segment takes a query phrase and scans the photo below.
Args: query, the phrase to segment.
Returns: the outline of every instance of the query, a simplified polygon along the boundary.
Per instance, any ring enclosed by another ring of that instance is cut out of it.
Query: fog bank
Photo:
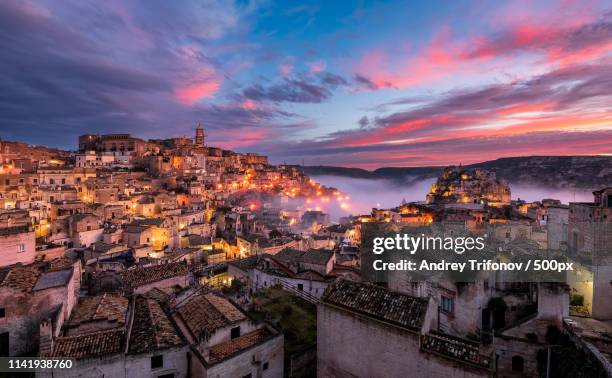
[[[331,186],[336,188],[349,196],[348,206],[341,208],[337,206],[328,206],[323,209],[328,211],[333,219],[336,220],[341,216],[363,214],[370,214],[372,207],[385,208],[397,207],[404,199],[408,202],[420,201],[424,201],[426,195],[429,191],[431,184],[435,182],[434,178],[427,180],[423,180],[408,184],[398,185],[395,181],[383,179],[362,179],[339,176],[324,175],[320,176],[310,176],[316,181],[326,186]]]
[[[342,208],[337,203],[322,204],[320,209],[328,212],[333,220],[337,221],[342,216],[370,213],[373,207],[386,208],[397,207],[404,199],[408,202],[423,201],[436,179],[434,178],[412,182],[407,178],[407,184],[399,184],[395,181],[384,179],[363,179],[329,175],[310,176],[316,181],[324,185],[334,187],[351,197]],[[547,198],[560,199],[562,203],[592,201],[592,190],[547,188],[542,186],[510,183],[512,198],[525,200],[530,202],[537,201]]]

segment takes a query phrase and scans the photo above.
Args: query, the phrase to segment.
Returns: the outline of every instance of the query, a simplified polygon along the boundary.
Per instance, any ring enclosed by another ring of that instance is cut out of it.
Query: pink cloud
[[[178,100],[185,104],[190,105],[195,103],[205,98],[209,97],[213,95],[219,90],[221,82],[215,79],[211,79],[203,82],[197,83],[192,84],[180,87],[175,89],[175,94]]]
[[[536,17],[529,12],[519,8],[510,11],[511,15],[500,20],[492,33],[455,38],[448,27],[443,27],[429,42],[419,49],[403,55],[392,55],[380,50],[366,51],[355,68],[356,72],[372,81],[379,88],[389,87],[404,88],[438,82],[447,79],[470,76],[480,77],[485,73],[497,74],[510,73],[522,64],[536,64],[549,69],[568,66],[600,59],[612,53],[612,17],[606,15],[602,18],[595,12],[588,11],[572,13],[561,7],[537,14],[546,14],[548,18]],[[579,4],[574,4],[573,8],[578,8]]]
[[[309,72],[312,74],[316,74],[321,72],[325,70],[327,65],[326,64],[326,63],[322,61],[317,61],[319,62],[313,62],[308,64],[309,68]]]
[[[237,149],[251,146],[266,140],[272,138],[270,130],[265,127],[255,130],[251,129],[229,130],[218,130],[215,135],[217,142],[216,144],[224,148],[231,149]]]
[[[279,67],[279,72],[281,76],[285,77],[290,76],[293,70],[293,65],[288,63],[284,64],[281,64]]]
[[[248,110],[253,110],[257,108],[257,104],[254,100],[250,99],[246,99],[242,102],[241,106],[243,109]]]

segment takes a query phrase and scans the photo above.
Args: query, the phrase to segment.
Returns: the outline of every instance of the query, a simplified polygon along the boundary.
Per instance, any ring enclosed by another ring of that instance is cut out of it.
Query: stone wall
[[[489,371],[474,369],[464,364],[419,351],[419,334],[381,323],[374,320],[363,318],[349,312],[321,304],[317,308],[317,377],[406,377],[415,375],[432,378],[463,377],[488,377]]]
[[[0,266],[6,266],[18,263],[27,264],[33,262],[36,256],[35,239],[35,231],[29,231],[21,233],[5,235],[0,236]],[[19,252],[20,245],[22,245],[24,252]]]
[[[93,377],[142,378],[157,377],[173,373],[175,378],[188,378],[188,359],[187,355],[189,351],[188,345],[183,347],[164,350],[152,353],[148,353],[135,355],[116,355],[98,358],[85,359],[76,361],[75,368],[67,370],[58,370],[47,373],[37,373],[37,376],[46,378],[57,377],[67,378],[70,377]],[[154,369],[151,368],[151,356],[163,355],[163,367]]]
[[[270,340],[245,350],[233,357],[207,368],[205,378],[212,378],[237,377],[244,377],[251,373],[251,377],[270,378],[283,377],[284,367],[284,351],[283,336],[280,334]],[[267,369],[264,370],[264,366],[267,362]]]
[[[40,323],[42,320],[57,317],[60,322],[64,319],[68,319],[76,301],[76,290],[80,285],[80,271],[75,271],[72,278],[67,285],[34,292],[24,292],[4,287],[0,289],[0,308],[5,309],[5,317],[0,318],[0,333],[9,332],[9,348],[11,356],[17,356],[38,351]]]

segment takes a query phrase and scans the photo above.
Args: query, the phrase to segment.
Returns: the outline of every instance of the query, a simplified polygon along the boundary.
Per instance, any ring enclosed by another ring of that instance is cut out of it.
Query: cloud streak
[[[129,132],[142,137],[158,138],[193,134],[193,124],[204,122],[211,144],[269,154],[274,161],[366,167],[466,163],[506,156],[542,154],[612,154],[612,13],[596,5],[563,3],[541,6],[493,5],[468,10],[460,19],[452,7],[435,7],[422,14],[426,22],[404,17],[415,12],[407,3],[381,8],[328,7],[325,3],[295,7],[282,3],[185,1],[178,5],[164,1],[88,2],[34,2],[7,0],[0,3],[0,137],[73,149],[77,135],[86,132]]]

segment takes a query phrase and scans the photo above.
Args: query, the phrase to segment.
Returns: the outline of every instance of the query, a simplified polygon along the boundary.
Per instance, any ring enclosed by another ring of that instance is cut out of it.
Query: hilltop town
[[[509,377],[546,375],[547,369],[594,376],[612,374],[612,193],[612,187],[594,191],[592,202],[564,204],[554,198],[531,202],[511,199],[511,186],[489,169],[458,166],[445,168],[424,200],[332,220],[326,210],[331,204],[347,208],[351,199],[341,189],[320,185],[296,166],[270,164],[266,156],[208,146],[203,126],[197,126],[194,137],[146,140],[126,134],[80,135],[75,152],[0,140],[0,355],[72,358],[79,363],[71,370],[37,373],[42,376],[211,377],[403,376],[416,369],[424,376]],[[372,224],[386,229],[487,237],[488,249],[498,261],[535,257],[567,259],[578,267],[561,281],[517,282],[498,272],[483,272],[466,283],[444,273],[428,279],[390,271],[384,280],[373,280],[366,272],[369,255],[363,243]],[[586,361],[570,367],[567,361]]]

